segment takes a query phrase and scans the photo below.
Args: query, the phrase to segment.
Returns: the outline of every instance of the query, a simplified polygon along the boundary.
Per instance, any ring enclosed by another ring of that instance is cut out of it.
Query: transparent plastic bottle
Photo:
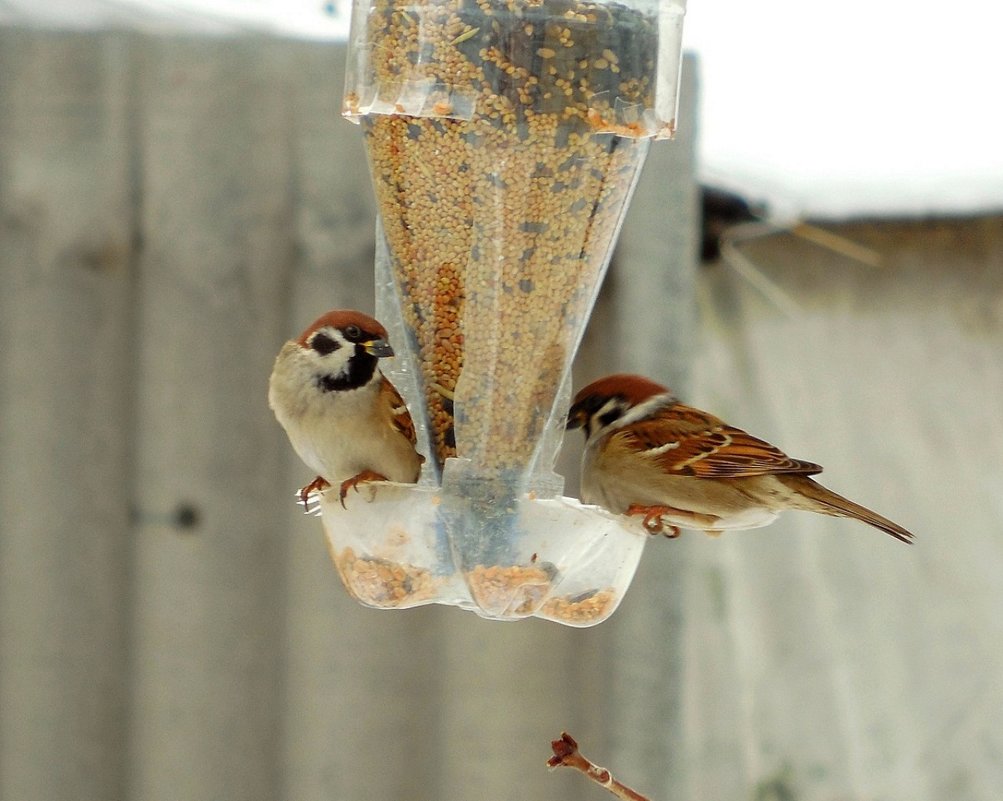
[[[427,458],[420,487],[371,487],[345,511],[328,497],[322,501],[323,519],[336,564],[348,590],[363,603],[394,608],[438,601],[468,607],[488,618],[511,619],[534,615],[573,625],[592,625],[611,615],[629,585],[645,542],[640,525],[561,497],[563,482],[552,470],[562,438],[571,362],[584,330],[651,139],[670,137],[675,126],[683,3],[672,0],[429,0],[418,2],[355,0],[344,114],[362,125],[381,222],[377,252],[377,310],[399,355],[391,377],[409,402]]]

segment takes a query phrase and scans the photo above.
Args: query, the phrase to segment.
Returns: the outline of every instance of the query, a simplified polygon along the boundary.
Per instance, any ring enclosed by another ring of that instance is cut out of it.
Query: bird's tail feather
[[[806,476],[789,476],[794,481],[784,483],[795,483],[799,491],[819,505],[815,510],[829,515],[855,518],[885,532],[899,540],[908,544],[912,542],[914,535],[904,528],[882,516],[824,487]]]

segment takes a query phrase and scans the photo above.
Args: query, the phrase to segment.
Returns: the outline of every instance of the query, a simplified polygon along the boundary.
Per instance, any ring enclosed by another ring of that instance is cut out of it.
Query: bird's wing
[[[676,403],[661,410],[651,417],[634,423],[611,435],[608,447],[653,460],[667,474],[694,476],[704,478],[730,478],[782,473],[815,474],[823,470],[819,465],[791,458],[777,448],[700,410]]]
[[[389,411],[389,423],[396,432],[406,437],[412,445],[417,445],[417,437],[414,423],[405,403],[402,397],[390,381],[384,378],[380,387],[380,401]]]

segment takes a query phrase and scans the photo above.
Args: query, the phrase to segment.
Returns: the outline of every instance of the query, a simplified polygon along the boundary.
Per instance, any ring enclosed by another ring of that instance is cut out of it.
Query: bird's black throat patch
[[[372,379],[377,367],[378,358],[365,352],[362,347],[358,347],[356,354],[351,357],[346,364],[347,370],[337,374],[321,374],[316,377],[318,387],[324,392],[351,390],[364,386]]]

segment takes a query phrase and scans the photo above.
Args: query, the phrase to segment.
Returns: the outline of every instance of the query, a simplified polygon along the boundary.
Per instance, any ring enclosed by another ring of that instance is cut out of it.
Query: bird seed
[[[412,565],[402,564],[379,558],[357,556],[350,546],[333,556],[336,567],[348,592],[360,602],[372,606],[387,608],[407,607],[435,599],[439,589],[436,581],[428,570]]]
[[[657,52],[657,19],[619,4],[562,0],[373,0],[368,23],[368,66],[374,86],[345,95],[348,114],[360,114],[404,319],[419,359],[434,453],[440,465],[449,456],[465,457],[488,469],[525,468],[554,409],[557,391],[585,323],[647,146],[644,110],[653,107]]]

